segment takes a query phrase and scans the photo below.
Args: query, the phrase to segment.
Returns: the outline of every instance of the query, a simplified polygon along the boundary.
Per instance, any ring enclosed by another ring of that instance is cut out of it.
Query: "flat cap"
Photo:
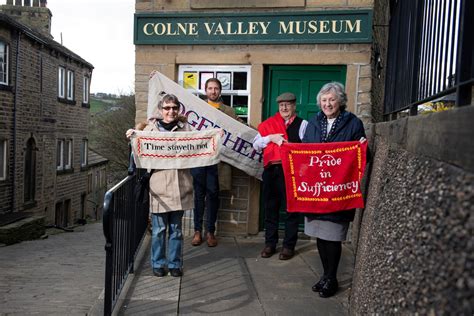
[[[286,92],[279,95],[276,100],[278,103],[281,102],[289,102],[296,101],[296,97],[293,93],[289,92]]]

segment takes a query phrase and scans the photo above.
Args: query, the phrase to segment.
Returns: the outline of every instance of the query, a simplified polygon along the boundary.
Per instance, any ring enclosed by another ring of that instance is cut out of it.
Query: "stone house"
[[[99,159],[88,151],[89,92],[93,66],[76,54],[53,40],[50,33],[51,13],[46,6],[46,0],[32,2],[10,1],[0,7],[0,217],[7,218],[7,222],[28,215],[40,216],[45,223],[66,227],[87,216],[97,218],[95,210],[88,206],[89,197],[93,194],[91,186],[94,170],[98,168],[105,171],[104,159]]]

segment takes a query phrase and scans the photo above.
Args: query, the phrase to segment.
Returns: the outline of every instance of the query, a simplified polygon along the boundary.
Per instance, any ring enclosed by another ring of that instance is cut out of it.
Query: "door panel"
[[[298,115],[305,119],[311,118],[319,109],[316,104],[316,96],[322,86],[326,83],[333,81],[338,81],[345,84],[346,70],[346,66],[269,66],[266,70],[266,90],[262,121],[278,112],[278,105],[275,98],[282,93],[287,92],[291,92],[295,94],[297,98],[297,109]]]
[[[316,99],[318,93],[322,86],[327,83],[333,81],[337,81],[345,84],[346,80],[346,65],[340,65],[336,66],[267,66],[265,73],[265,97],[262,121],[278,112],[278,105],[276,101],[277,96],[285,92],[293,92],[297,98],[297,114],[304,119],[308,120],[316,115],[319,110]],[[260,216],[260,228],[263,229],[264,221],[263,199],[261,199]],[[286,217],[285,209],[280,209],[280,229],[284,229],[283,219]],[[304,230],[303,223],[303,216],[300,225],[300,230]]]

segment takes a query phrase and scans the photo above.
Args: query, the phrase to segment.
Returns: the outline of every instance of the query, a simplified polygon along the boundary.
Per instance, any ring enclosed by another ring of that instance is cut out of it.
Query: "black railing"
[[[410,115],[416,115],[418,106],[423,103],[454,93],[456,97],[455,105],[460,106],[470,104],[474,74],[472,37],[474,32],[474,1],[470,0],[390,0],[390,6],[391,14],[385,90],[384,114],[388,119],[391,114],[410,109]]]
[[[104,311],[104,315],[111,315],[122,289],[129,274],[134,272],[134,260],[145,235],[147,226],[148,212],[148,205],[142,204],[138,204],[135,199],[136,175],[129,175],[111,189],[105,193],[103,216],[103,230],[106,241],[105,249],[106,253],[105,282]]]

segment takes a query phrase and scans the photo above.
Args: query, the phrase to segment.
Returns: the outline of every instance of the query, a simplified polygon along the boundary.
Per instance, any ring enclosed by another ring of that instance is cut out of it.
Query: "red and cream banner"
[[[213,130],[182,132],[163,132],[137,131],[132,135],[131,140],[135,162],[138,168],[151,169],[181,169],[212,165],[218,163],[220,160],[219,154],[221,139],[219,128]]]
[[[355,142],[344,142],[304,144],[286,143],[281,146],[281,153],[286,185],[287,206],[288,212],[321,213],[328,213],[356,208],[363,208],[364,204],[360,186],[360,182],[365,169],[366,161],[367,142],[353,141]]]

